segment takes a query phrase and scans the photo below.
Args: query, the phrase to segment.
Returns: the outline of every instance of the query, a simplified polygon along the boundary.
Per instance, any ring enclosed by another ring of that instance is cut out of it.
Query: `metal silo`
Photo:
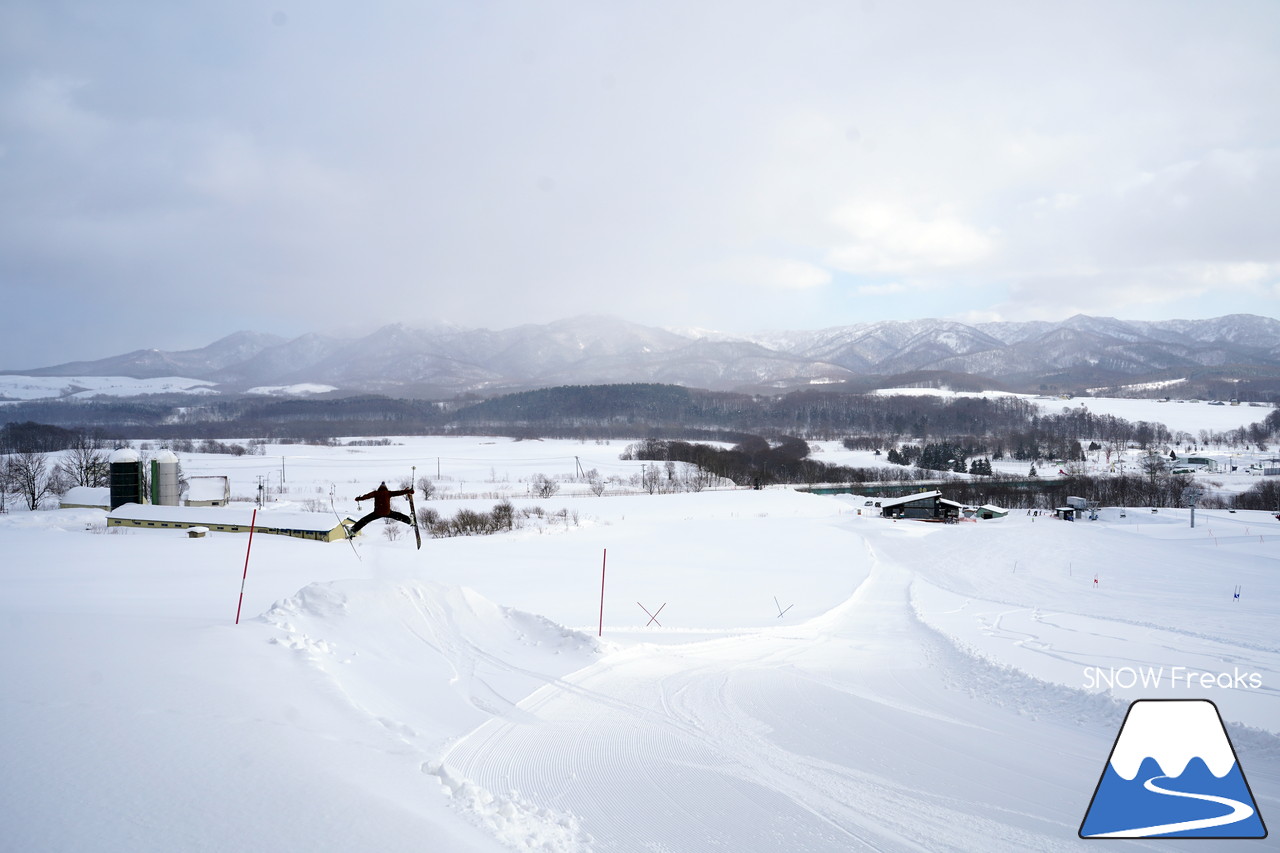
[[[178,458],[170,450],[161,450],[151,462],[151,500],[153,504],[167,506],[179,506],[180,491]]]
[[[142,466],[138,453],[130,448],[120,448],[109,456],[110,480],[110,506],[113,510],[126,503],[143,503],[142,482]]]

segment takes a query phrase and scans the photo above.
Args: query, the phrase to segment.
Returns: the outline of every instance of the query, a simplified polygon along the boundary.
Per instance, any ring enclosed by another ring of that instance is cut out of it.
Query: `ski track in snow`
[[[574,817],[594,851],[811,851],[1064,850],[1075,845],[1073,836],[1105,752],[1105,740],[1081,730],[1119,725],[1126,704],[1114,697],[1041,680],[987,657],[922,620],[912,591],[920,576],[863,541],[863,559],[851,547],[851,569],[868,575],[846,602],[803,625],[684,645],[635,646],[540,689],[519,705],[520,715],[492,718],[453,745],[440,761],[443,772]],[[992,634],[1033,654],[1057,658],[1075,669],[1100,663],[1095,643],[1126,649],[1134,635],[1099,618],[1064,627],[1062,617],[1032,608],[1004,608],[989,626]],[[1169,631],[1156,648],[1185,654],[1188,632]],[[1089,638],[1081,652],[1057,650],[1063,635]],[[1242,729],[1272,754],[1277,738],[1265,731]],[[1007,627],[1005,619],[1029,617],[1034,630]],[[1146,838],[1142,849],[1176,849]],[[1232,650],[1226,642],[1210,641],[1213,653]]]
[[[673,647],[641,647],[616,654],[566,679],[568,684],[543,687],[521,705],[521,720],[494,718],[453,746],[441,763],[451,773],[494,791],[512,791],[548,808],[563,808],[578,816],[597,850],[678,851],[734,850],[881,851],[1067,849],[1075,809],[1066,807],[1055,822],[993,794],[1018,787],[981,779],[1004,717],[1018,718],[1017,711],[983,707],[944,687],[925,648],[935,642],[911,615],[907,594],[910,575],[899,569],[877,565],[849,602],[804,629]],[[796,729],[787,726],[794,708],[821,709],[821,727]],[[900,657],[885,657],[888,647],[903,650]]]
[[[13,622],[13,639],[45,623],[44,646],[8,665],[17,698],[7,705],[20,778],[74,793],[92,830],[66,832],[62,850],[85,849],[90,834],[115,842],[113,849],[181,849],[184,833],[200,833],[219,849],[236,847],[217,825],[220,814],[267,803],[271,814],[251,820],[244,836],[286,850],[291,839],[313,850],[359,849],[351,840],[376,837],[381,849],[593,851],[1055,851],[1078,846],[1078,828],[1127,705],[1119,693],[1081,689],[1083,666],[1180,665],[1264,670],[1264,688],[1232,693],[1223,714],[1264,815],[1275,808],[1280,748],[1274,729],[1280,650],[1268,625],[1276,545],[1250,538],[1231,544],[1230,573],[1245,572],[1245,602],[1230,605],[1219,545],[1174,527],[1069,524],[1012,519],[986,526],[895,524],[829,511],[828,498],[769,493],[591,503],[614,517],[558,536],[434,542],[424,569],[410,543],[358,543],[368,560],[311,543],[255,541],[250,596],[260,596],[252,624],[191,634],[163,604],[203,626],[223,616],[189,601],[223,600],[223,562],[238,583],[244,545],[227,538],[34,536],[25,527],[51,523],[54,514],[16,514],[3,524],[31,568],[13,575],[6,612],[36,614]],[[169,749],[141,767],[159,777],[174,753],[192,782],[187,797],[109,775],[135,758],[139,734]],[[594,637],[599,547],[608,542],[611,589],[627,589],[616,644]],[[33,792],[8,814],[17,838],[42,838],[65,802]],[[670,590],[678,580],[691,588],[665,612],[688,627],[649,633],[631,601]],[[139,699],[124,678],[107,690],[61,686],[53,674],[79,667],[114,672],[100,656],[149,687]],[[229,755],[272,783],[231,799]],[[228,650],[244,691],[210,702]],[[157,672],[191,676],[195,699],[142,677]],[[579,587],[585,587],[590,634],[563,628],[577,619]],[[141,578],[165,592],[152,599],[116,591]],[[102,694],[120,706],[70,710],[76,698]],[[134,825],[145,819],[164,826],[149,848]],[[55,650],[61,632],[102,646]],[[1184,850],[1177,841],[1131,840],[1143,850]],[[1095,565],[1119,552],[1124,560],[1102,564],[1103,590],[1090,591]],[[119,620],[82,621],[79,610],[105,609]],[[146,628],[119,641],[120,627],[140,618]],[[778,593],[798,607],[777,621]]]

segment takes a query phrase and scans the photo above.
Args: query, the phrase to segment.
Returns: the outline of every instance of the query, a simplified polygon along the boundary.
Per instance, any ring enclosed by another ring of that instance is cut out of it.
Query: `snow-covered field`
[[[17,375],[2,375],[0,379],[0,402],[55,399],[86,399],[97,396],[127,396],[174,393],[205,394],[216,394],[210,382],[182,377],[167,377],[144,379],[129,377],[96,376],[52,377]]]
[[[268,446],[265,456],[180,455],[186,474],[230,474],[234,494],[252,498],[260,477],[271,508],[355,512],[354,495],[411,474],[440,478],[442,512],[489,507],[500,493],[544,513],[519,530],[475,539],[388,539],[376,523],[350,545],[256,536],[248,559],[241,624],[233,624],[246,567],[246,536],[146,530],[106,534],[100,510],[14,511],[0,517],[2,845],[14,851],[444,850],[805,851],[1065,850],[1082,844],[1076,834],[1131,698],[1203,697],[1217,702],[1264,820],[1280,812],[1280,522],[1263,512],[1198,511],[1194,530],[1184,511],[1104,510],[1099,521],[1068,523],[1021,512],[989,522],[937,525],[870,518],[858,496],[822,497],[781,489],[595,497],[579,482],[544,500],[527,493],[534,474],[567,478],[592,469],[626,483],[642,464],[617,459],[625,444],[421,438],[381,447]],[[1263,849],[1264,842],[1200,841],[1196,849]],[[1129,841],[1140,850],[1184,850],[1177,841]]]
[[[1109,415],[1135,423],[1139,421],[1164,423],[1172,433],[1187,432],[1195,436],[1202,430],[1225,432],[1263,420],[1270,411],[1270,406],[1250,405],[1248,401],[1235,405],[1212,405],[1206,401],[1174,400],[1163,402],[1153,399],[1090,397],[1062,398],[990,391],[978,392],[957,392],[936,389],[905,388],[878,390],[876,394],[900,396],[986,397],[1017,397],[1037,405],[1043,414],[1050,415],[1083,407],[1098,415]]]

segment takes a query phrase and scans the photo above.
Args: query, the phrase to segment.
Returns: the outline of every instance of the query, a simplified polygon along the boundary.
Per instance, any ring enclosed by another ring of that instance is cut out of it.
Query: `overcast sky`
[[[914,2],[473,0],[436,2],[0,0],[0,368],[18,369],[145,348],[192,349],[241,328],[284,334],[442,321],[495,328],[597,312],[642,322],[743,332],[926,317],[979,320],[1064,319],[1078,312],[1131,319],[1199,318],[1239,312],[1280,315],[1280,2]]]

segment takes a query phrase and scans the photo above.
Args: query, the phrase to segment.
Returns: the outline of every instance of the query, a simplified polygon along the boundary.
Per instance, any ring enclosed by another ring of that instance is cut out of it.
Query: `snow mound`
[[[423,764],[422,772],[438,777],[443,792],[474,817],[476,821],[507,845],[518,850],[547,851],[557,853],[588,853],[592,848],[593,838],[582,829],[580,821],[575,815],[537,806],[513,791],[505,796],[497,796],[471,781],[460,777],[438,763]]]
[[[517,704],[532,692],[592,662],[600,650],[595,637],[559,626],[546,618],[497,605],[472,590],[420,581],[343,580],[309,585],[290,598],[278,602],[259,618],[279,631],[269,640],[297,653],[304,662],[328,675],[340,696],[371,721],[430,753],[440,750],[447,740],[493,716],[519,715]]]
[[[559,626],[544,617],[500,606],[469,589],[418,581],[346,580],[308,585],[258,618],[278,631],[268,641],[292,651],[305,666],[314,667],[328,677],[332,700],[340,710],[353,714],[373,742],[391,744],[380,748],[413,762],[424,774],[438,776],[443,792],[464,817],[515,849],[572,852],[590,850],[591,838],[583,832],[576,816],[531,804],[514,791],[502,796],[442,769],[438,759],[448,744],[461,734],[496,716],[521,722],[527,715],[517,705],[539,688],[553,684],[596,659],[601,649],[595,637]]]

